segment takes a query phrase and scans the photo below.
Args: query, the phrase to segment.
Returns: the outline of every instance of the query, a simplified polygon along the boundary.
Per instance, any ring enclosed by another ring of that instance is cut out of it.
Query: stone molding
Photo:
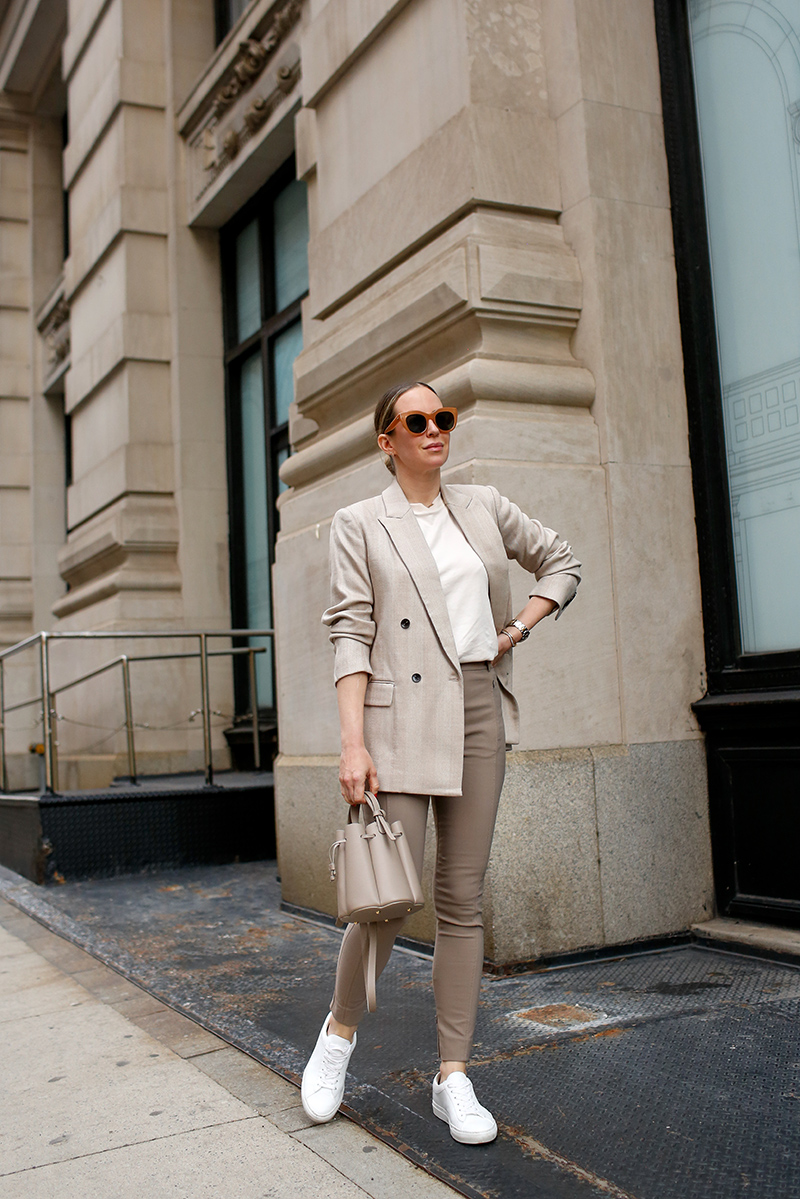
[[[136,361],[169,363],[171,356],[171,332],[168,315],[161,313],[124,312],[115,319],[83,354],[74,361],[66,381],[65,411],[71,413],[94,393],[125,362]]]
[[[29,132],[28,123],[23,119],[6,120],[4,114],[0,118],[0,150],[13,152],[28,153]],[[8,219],[5,215],[3,219]]]
[[[577,260],[557,224],[544,218],[487,211],[466,217],[347,307],[322,338],[310,342],[296,361],[296,400],[290,412],[290,437],[297,450],[281,467],[281,479],[291,487],[302,487],[375,450],[370,417],[366,416],[376,396],[399,375],[429,379],[443,398],[462,409],[482,400],[587,409],[595,398],[594,376],[572,355],[570,343],[582,306],[582,283]]]
[[[67,0],[26,0],[23,4],[15,6],[16,11],[6,12],[3,43],[0,47],[0,90],[29,96],[41,85],[42,79],[53,60],[63,39],[67,23]]]
[[[189,220],[193,222],[207,202],[209,193],[250,142],[267,133],[266,126],[298,85],[301,75],[299,46],[288,38],[301,19],[303,0],[284,0],[280,5],[271,7],[238,44],[232,54],[220,57],[217,71],[208,73],[179,114],[179,131],[187,143]]]
[[[410,251],[438,239],[441,232],[480,208],[527,213],[533,217],[556,220],[562,211],[558,167],[556,125],[540,113],[471,105],[458,112],[342,212],[329,221],[324,213],[318,214],[319,225],[310,242],[310,316],[325,322],[410,256]]]
[[[178,517],[173,497],[165,496],[128,494],[71,533],[68,542],[59,553],[59,571],[70,590],[53,605],[53,615],[59,619],[123,592],[181,591],[182,580],[177,560],[179,537]]]

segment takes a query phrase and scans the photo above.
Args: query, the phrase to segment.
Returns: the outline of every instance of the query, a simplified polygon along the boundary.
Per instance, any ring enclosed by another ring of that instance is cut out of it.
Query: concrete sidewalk
[[[48,930],[7,903],[0,900],[0,1195],[5,1199],[109,1199],[154,1199],[169,1196],[199,1199],[247,1199],[323,1197],[327,1199],[445,1199],[454,1192],[341,1116],[326,1126],[309,1126],[295,1087]]]

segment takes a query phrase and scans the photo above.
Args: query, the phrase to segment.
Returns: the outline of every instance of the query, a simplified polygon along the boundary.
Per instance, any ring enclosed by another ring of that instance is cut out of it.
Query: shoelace
[[[457,1087],[449,1087],[448,1092],[456,1106],[459,1118],[462,1119],[470,1115],[481,1116],[480,1106],[475,1095],[472,1083],[467,1079],[465,1083]]]
[[[334,1090],[337,1085],[342,1066],[347,1062],[347,1050],[339,1050],[334,1047],[326,1047],[322,1059],[319,1076],[319,1085],[324,1088]]]

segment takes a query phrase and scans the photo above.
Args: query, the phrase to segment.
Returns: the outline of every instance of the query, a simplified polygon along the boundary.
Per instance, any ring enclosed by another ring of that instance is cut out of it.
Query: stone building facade
[[[667,20],[651,0],[365,0],[4,0],[0,5],[0,634],[6,646],[39,629],[152,630],[275,626],[276,645],[258,667],[262,718],[277,720],[276,811],[284,899],[308,909],[332,910],[325,854],[340,811],[332,656],[319,616],[327,601],[327,535],[334,510],[387,485],[370,426],[375,398],[397,379],[424,378],[461,414],[446,478],[492,484],[570,540],[584,564],[585,582],[564,620],[544,625],[515,657],[523,741],[511,752],[487,892],[487,955],[501,963],[676,933],[714,909],[705,744],[692,707],[707,691],[701,580],[662,89]],[[143,763],[153,771],[197,766],[198,737],[183,715],[198,708],[195,666],[180,662],[137,675]],[[63,699],[65,778],[84,786],[121,772],[123,748],[108,714],[118,701],[111,680]],[[214,663],[215,759],[226,765],[225,721],[247,713],[247,693],[224,659]],[[13,786],[30,785],[26,725],[8,725]],[[64,645],[62,676],[92,668],[109,650]],[[23,662],[12,676],[18,694],[35,681]],[[420,913],[409,932],[428,939],[431,915]],[[516,571],[513,582],[521,604],[526,580]]]

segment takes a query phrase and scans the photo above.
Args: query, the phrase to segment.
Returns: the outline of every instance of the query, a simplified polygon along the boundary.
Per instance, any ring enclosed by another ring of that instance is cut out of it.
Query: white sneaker
[[[357,1033],[354,1032],[352,1043],[334,1034],[328,1034],[327,1029],[331,1016],[330,1012],[325,1019],[314,1049],[302,1076],[301,1097],[303,1109],[313,1122],[322,1123],[330,1121],[336,1113],[342,1101],[348,1064],[357,1041]]]
[[[461,1070],[450,1073],[444,1082],[439,1082],[439,1074],[434,1078],[432,1086],[432,1106],[434,1114],[440,1119],[448,1122],[451,1135],[456,1141],[467,1144],[480,1144],[492,1141],[497,1135],[497,1125],[491,1113],[478,1102],[470,1079]]]

